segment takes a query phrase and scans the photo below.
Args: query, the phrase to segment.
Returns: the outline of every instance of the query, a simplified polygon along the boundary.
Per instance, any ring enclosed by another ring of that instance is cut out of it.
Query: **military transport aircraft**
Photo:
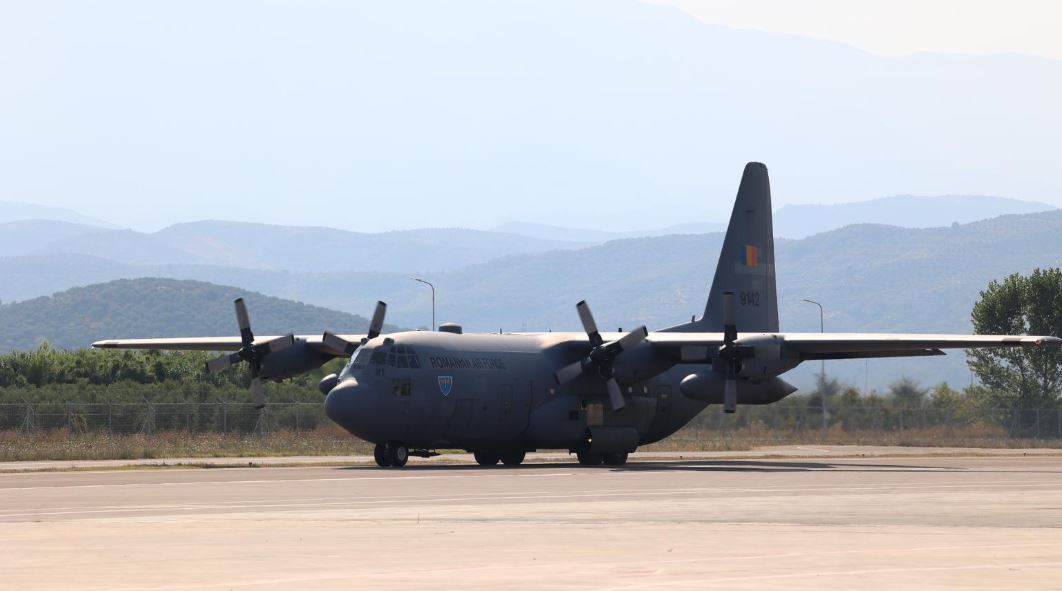
[[[177,338],[99,341],[92,346],[106,348],[234,351],[207,363],[214,372],[245,360],[250,366],[254,402],[259,408],[266,402],[262,379],[281,380],[313,369],[336,357],[352,357],[343,370],[320,381],[327,416],[356,436],[375,444],[375,459],[380,466],[403,467],[411,454],[426,457],[443,447],[470,450],[481,465],[520,464],[529,450],[560,449],[576,453],[580,464],[622,465],[637,447],[669,437],[710,404],[723,404],[725,412],[733,412],[738,404],[769,404],[797,390],[779,376],[807,360],[944,355],[942,349],[1059,345],[1062,340],[1049,336],[809,333],[779,333],[770,189],[766,166],[750,162],[745,168],[703,316],[688,323],[650,332],[644,327],[624,333],[600,333],[585,300],[575,305],[585,333],[464,334],[458,325],[442,325],[439,332],[416,331],[381,335],[386,305],[379,302],[366,335],[254,336],[243,300],[235,300],[240,337]]]

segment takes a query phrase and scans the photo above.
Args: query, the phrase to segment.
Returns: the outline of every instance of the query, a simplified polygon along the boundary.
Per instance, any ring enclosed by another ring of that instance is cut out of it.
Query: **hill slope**
[[[236,297],[245,297],[254,329],[260,335],[294,332],[312,334],[328,329],[338,332],[361,333],[367,329],[368,321],[363,317],[255,293],[243,289],[200,282],[168,279],[142,278],[74,288],[51,296],[0,306],[0,351],[32,348],[45,338],[58,348],[82,348],[99,339],[180,336],[217,336],[238,334],[232,303]]]
[[[84,215],[71,209],[41,205],[31,203],[8,201],[0,201],[0,223],[27,220],[41,220],[65,222],[71,224],[84,225],[102,228],[116,228],[113,224]]]
[[[106,233],[106,229],[87,225],[54,220],[34,219],[32,220],[19,220],[0,223],[0,256],[19,256],[33,253],[53,243],[72,240],[88,235]]]

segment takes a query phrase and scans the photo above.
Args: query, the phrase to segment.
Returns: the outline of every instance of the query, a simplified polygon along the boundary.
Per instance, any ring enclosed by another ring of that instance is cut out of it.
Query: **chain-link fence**
[[[260,412],[250,404],[215,402],[171,403],[26,403],[0,404],[0,431],[35,432],[50,430],[66,430],[73,433],[143,434],[166,433],[267,433],[277,431],[292,433],[318,431],[325,427],[334,428],[320,403],[272,403]],[[848,406],[831,409],[824,420],[820,407],[769,405],[741,407],[734,415],[725,415],[719,407],[712,407],[694,419],[687,430],[731,432],[742,430],[813,434],[817,431],[887,433],[934,429],[954,429],[982,426],[994,428],[1007,438],[1062,438],[1062,410],[1055,408],[1029,409],[980,409],[975,412],[932,408],[905,408]]]
[[[991,430],[1001,436],[1018,439],[1053,439],[1062,437],[1062,409],[1055,408],[1017,409],[994,408],[962,409],[944,409],[929,407],[843,406],[827,409],[825,415],[819,406],[802,406],[766,405],[741,407],[736,414],[725,415],[720,407],[711,407],[691,422],[690,428],[723,431],[772,431],[812,434],[817,431],[836,433],[900,433],[918,431],[940,431],[979,428]]]
[[[46,430],[67,430],[74,433],[142,434],[167,433],[266,433],[279,430],[294,432],[313,431],[332,423],[326,416],[320,403],[274,403],[259,411],[250,404],[217,402],[187,403],[145,403],[38,403],[0,404],[0,430],[16,430],[22,434]]]

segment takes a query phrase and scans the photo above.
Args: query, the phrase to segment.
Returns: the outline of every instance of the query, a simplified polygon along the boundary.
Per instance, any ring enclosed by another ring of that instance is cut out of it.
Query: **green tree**
[[[973,307],[972,318],[975,332],[979,334],[1029,334],[1057,336],[1062,333],[1062,271],[1055,268],[1044,270],[1037,269],[1028,276],[1013,274],[1001,282],[993,281],[981,294],[981,298]],[[968,365],[987,389],[991,404],[1004,408],[1037,408],[1058,407],[1062,382],[1062,349],[1055,347],[1037,347],[1033,348],[1007,348],[975,349],[967,351]]]
[[[904,377],[890,385],[888,391],[896,406],[900,408],[920,408],[923,404],[928,391],[912,378]]]

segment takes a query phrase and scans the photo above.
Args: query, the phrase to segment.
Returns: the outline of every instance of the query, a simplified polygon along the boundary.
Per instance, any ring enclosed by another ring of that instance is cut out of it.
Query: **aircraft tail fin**
[[[672,328],[675,332],[722,332],[724,321],[724,292],[734,293],[735,323],[740,332],[779,332],[771,196],[767,167],[763,163],[751,162],[745,166],[703,317],[689,323]]]

